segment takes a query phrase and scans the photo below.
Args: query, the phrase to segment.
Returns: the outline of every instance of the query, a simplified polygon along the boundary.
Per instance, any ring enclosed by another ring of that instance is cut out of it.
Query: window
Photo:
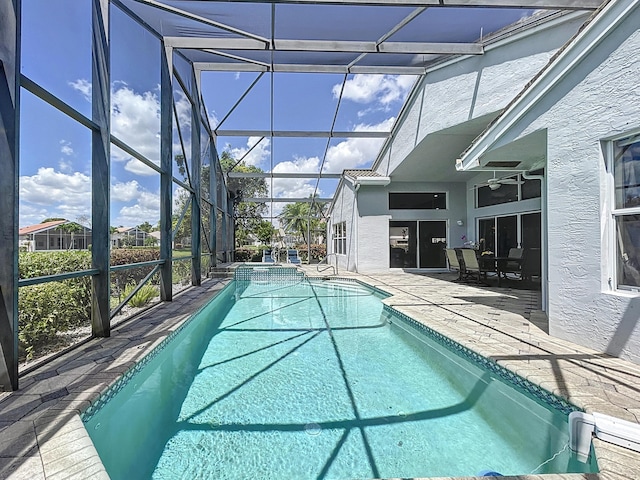
[[[526,179],[521,175],[516,175],[509,177],[501,177],[501,180],[508,180],[514,183],[501,183],[499,186],[492,188],[485,183],[483,186],[477,186],[476,191],[476,204],[478,208],[536,198],[541,198],[541,181],[538,179]],[[540,169],[535,171],[529,172],[533,175],[544,175],[544,169]]]
[[[339,254],[346,254],[346,222],[341,222],[333,225],[333,249],[334,253]]]
[[[518,185],[506,184],[502,184],[498,189],[492,189],[488,186],[477,187],[477,208],[488,206],[518,201]]]
[[[438,192],[440,193],[389,193],[389,209],[446,209],[446,193]]]
[[[640,288],[640,134],[613,142],[614,209],[613,213],[615,228],[616,258],[616,274],[618,287],[636,289]]]

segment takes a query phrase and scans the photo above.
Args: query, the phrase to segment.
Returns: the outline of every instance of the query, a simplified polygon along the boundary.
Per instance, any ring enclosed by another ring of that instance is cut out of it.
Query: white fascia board
[[[391,177],[356,177],[355,182],[354,180],[354,185],[377,186],[385,186],[391,183]]]
[[[490,148],[529,111],[536,105],[579,64],[587,57],[590,52],[622,22],[629,12],[638,6],[637,0],[618,0],[609,2],[598,15],[582,31],[578,32],[561,53],[546,68],[521,94],[520,98],[510,105],[500,117],[473,143],[471,147],[456,163],[457,170],[466,171],[479,166],[479,158]]]

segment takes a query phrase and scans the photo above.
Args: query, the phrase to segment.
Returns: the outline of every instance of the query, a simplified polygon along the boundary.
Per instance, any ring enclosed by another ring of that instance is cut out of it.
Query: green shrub
[[[326,255],[326,244],[311,244],[310,249],[312,261],[319,261],[323,259]],[[299,257],[303,262],[307,262],[308,252],[306,244],[300,244],[295,247],[299,252]]]
[[[172,264],[172,283],[185,285],[191,282],[191,261],[187,260],[182,261],[174,261]]]
[[[60,340],[59,334],[80,326],[89,324],[91,307],[91,282],[89,277],[77,279],[72,279],[59,282],[52,282],[29,286],[21,287],[19,291],[18,308],[19,312],[18,325],[19,348],[21,360],[30,359],[40,350],[56,343]]]
[[[248,249],[242,248],[238,249],[236,249],[234,253],[234,258],[236,262],[247,262],[252,261],[252,257],[254,256],[254,251]]]
[[[157,287],[153,286],[148,283],[141,287],[129,301],[128,304],[132,307],[143,307],[147,305],[153,299],[159,295]],[[128,284],[125,288],[123,293],[124,299],[136,288],[137,284]]]
[[[158,260],[160,257],[159,249],[138,247],[134,248],[125,248],[113,249],[111,252],[110,261],[112,266],[130,264]],[[142,267],[137,267],[111,272],[111,282],[117,286],[124,286],[132,283],[137,285],[151,270],[154,266],[146,266]]]
[[[91,252],[78,250],[68,250],[66,251],[26,252],[20,252],[18,266],[19,274],[19,278],[23,279],[56,274],[91,269]]]

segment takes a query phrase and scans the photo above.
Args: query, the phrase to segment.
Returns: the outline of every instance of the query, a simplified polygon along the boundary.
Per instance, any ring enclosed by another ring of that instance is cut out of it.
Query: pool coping
[[[636,422],[640,412],[640,402],[634,399],[640,391],[640,366],[594,352],[547,335],[528,321],[536,311],[525,305],[524,314],[510,312],[519,308],[510,288],[491,289],[487,295],[478,287],[451,283],[446,275],[429,276],[401,273],[361,276],[344,272],[338,278],[365,284],[392,295],[383,300],[386,305],[548,391],[565,399],[588,412],[596,411]],[[0,478],[32,479],[75,478],[108,478],[79,416],[109,388],[147,352],[163,342],[177,330],[213,295],[227,284],[228,280],[206,280],[201,287],[190,288],[170,302],[152,308],[134,321],[117,326],[109,339],[94,339],[88,344],[21,378],[21,390],[0,397]],[[526,479],[575,480],[589,478],[634,479],[640,471],[640,454],[595,439],[594,446],[600,469],[600,474],[563,474],[527,475]],[[542,364],[531,356],[533,347],[558,357],[555,367],[551,361]],[[479,297],[493,297],[498,306],[452,301],[464,297]],[[326,278],[311,271],[306,271],[308,276]],[[567,354],[576,357],[572,360],[559,358]],[[532,357],[524,361],[517,355]],[[560,377],[553,368],[562,370]]]

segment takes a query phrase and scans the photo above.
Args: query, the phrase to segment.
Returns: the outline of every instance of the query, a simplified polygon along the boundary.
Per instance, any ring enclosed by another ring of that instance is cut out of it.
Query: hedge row
[[[28,359],[62,341],[61,334],[82,326],[89,326],[91,311],[91,277],[83,277],[56,282],[50,282],[20,288],[18,302],[19,352],[20,360]],[[21,252],[19,259],[19,278],[23,279],[91,269],[91,251],[71,251]],[[155,249],[114,249],[111,253],[111,265],[121,265],[159,259],[159,251]],[[152,267],[138,267],[111,273],[112,285],[120,285],[123,290],[127,284],[136,284],[148,274]],[[111,292],[117,296],[121,292]]]

